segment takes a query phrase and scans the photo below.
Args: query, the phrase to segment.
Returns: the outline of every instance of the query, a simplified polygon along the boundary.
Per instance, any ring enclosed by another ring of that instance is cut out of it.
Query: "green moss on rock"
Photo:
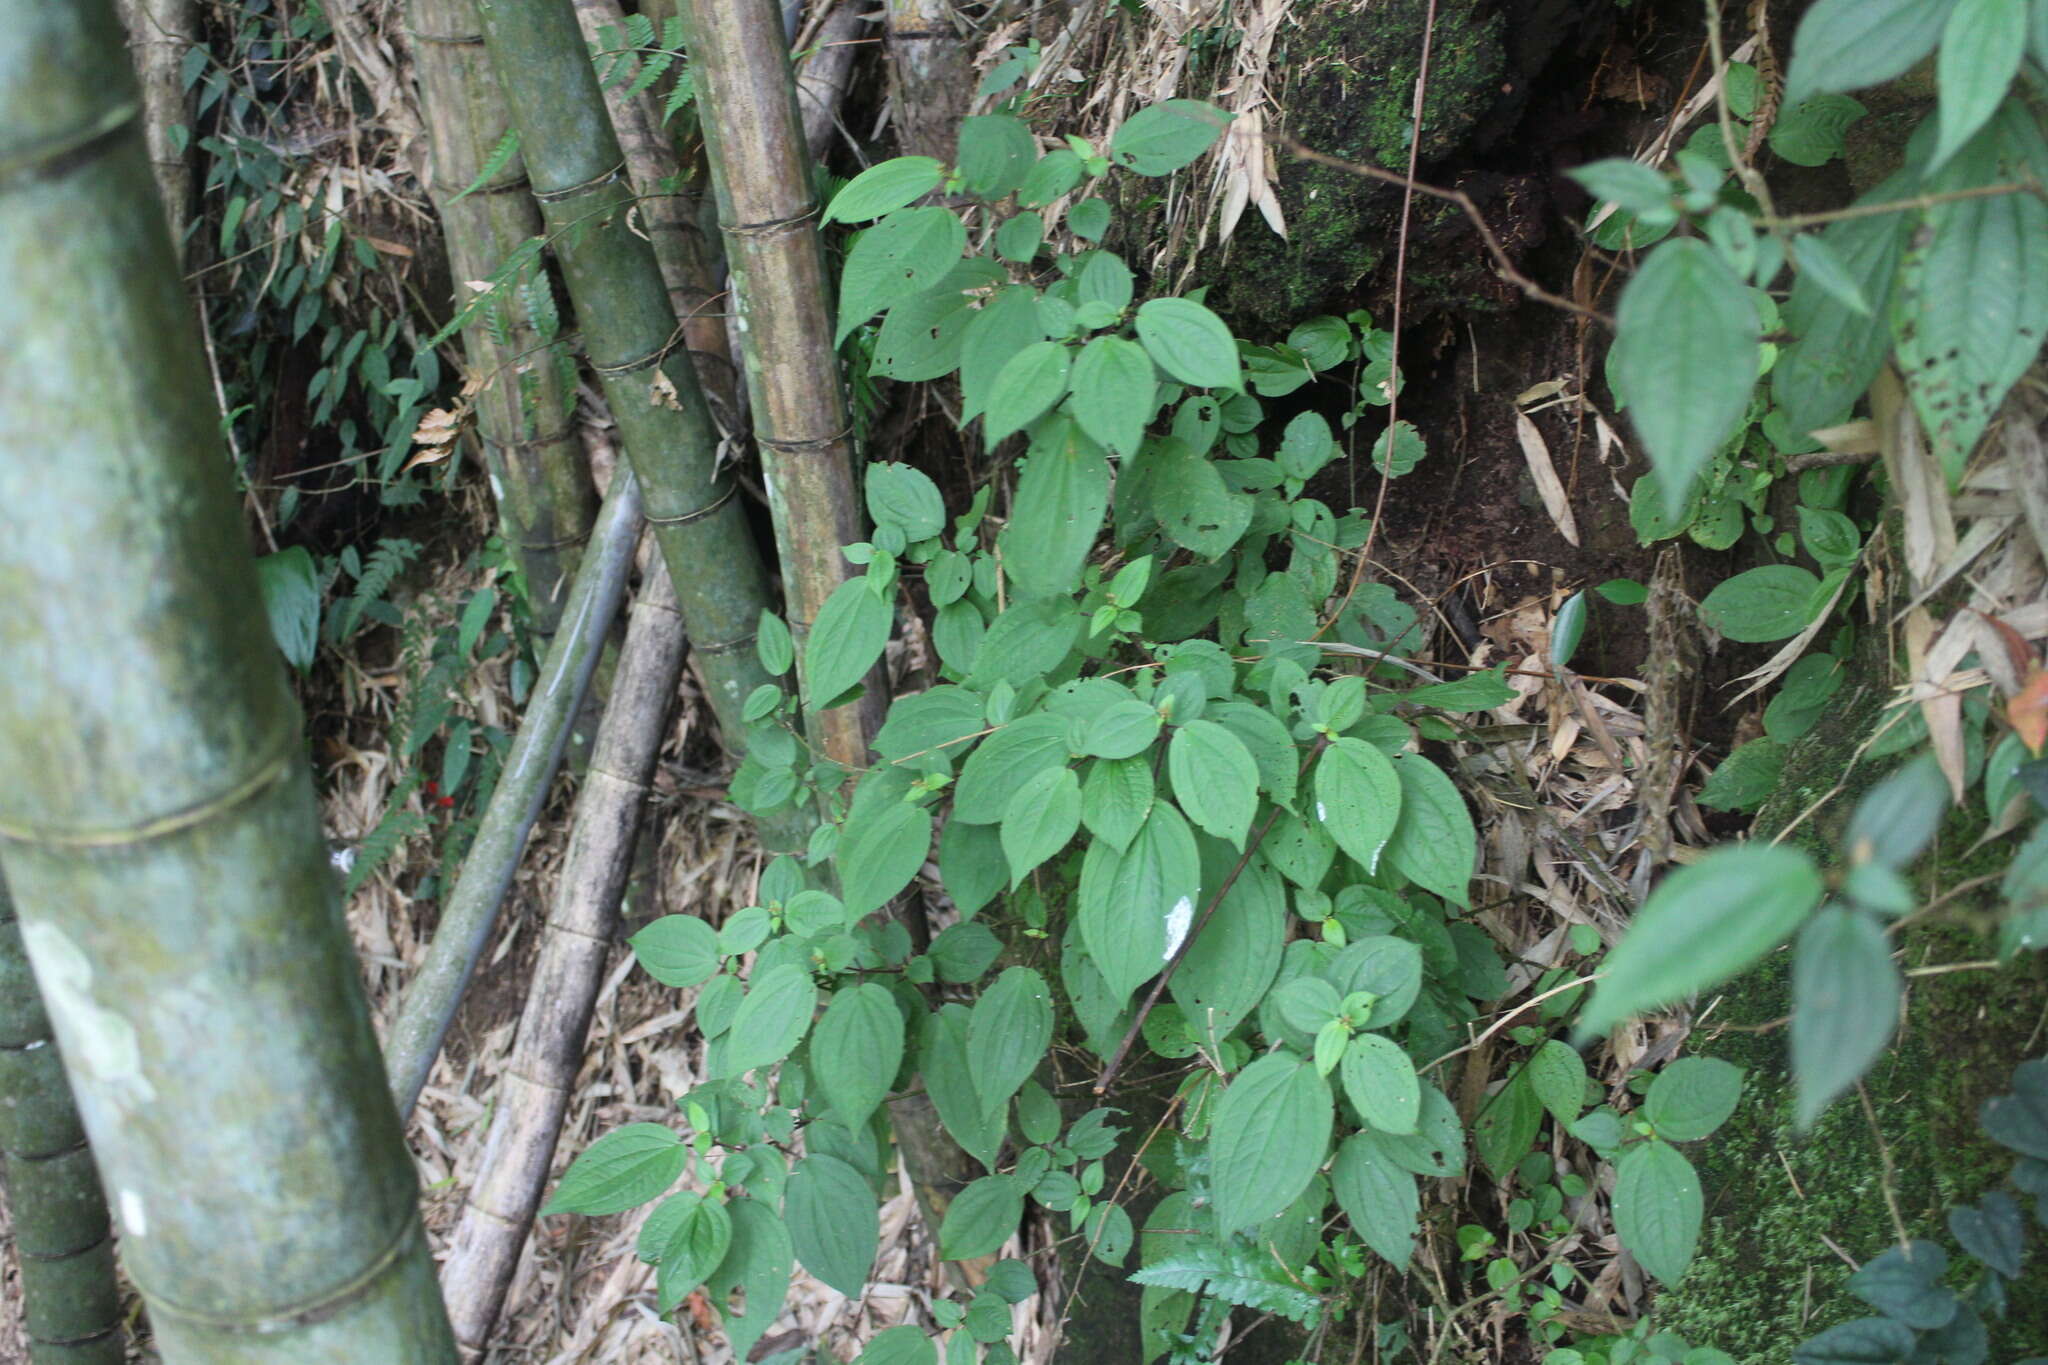
[[[1281,335],[1289,325],[1357,285],[1392,249],[1399,211],[1398,190],[1339,170],[1280,158],[1278,194],[1289,224],[1289,240],[1281,241],[1252,215],[1240,224],[1225,265],[1213,272],[1214,302],[1248,335]],[[1405,170],[1428,0],[1387,0],[1366,6],[1339,0],[1308,13],[1276,59],[1276,68],[1291,73],[1282,96],[1288,132],[1316,151]],[[1483,0],[1438,0],[1420,155],[1425,164],[1458,149],[1497,97],[1506,65],[1501,16]],[[1433,201],[1417,205],[1416,234],[1447,212]]]
[[[1657,1300],[1656,1321],[1696,1343],[1716,1345],[1750,1365],[1789,1365],[1794,1346],[1832,1324],[1870,1312],[1842,1288],[1851,1271],[1842,1255],[1865,1261],[1897,1240],[1884,1192],[1883,1161],[1860,1102],[1852,1095],[1833,1104],[1807,1135],[1795,1132],[1785,1029],[1768,1026],[1789,1014],[1789,953],[1780,953],[1723,993],[1695,1042],[1695,1050],[1740,1064],[1749,1072],[1743,1105],[1725,1128],[1691,1152],[1708,1194],[1707,1224],[1698,1255],[1681,1284]],[[1982,1101],[2007,1089],[2014,1064],[2041,1047],[2035,1035],[2048,1003],[2048,977],[2038,954],[2003,969],[1916,977],[1901,1038],[1864,1082],[1894,1167],[1893,1191],[1908,1232],[1958,1250],[1945,1230],[1946,1211],[1998,1185],[2013,1165],[2013,1154],[1984,1140],[1976,1120]],[[1880,660],[1873,660],[1864,684],[1794,751],[1780,792],[1757,821],[1760,835],[1791,825],[1840,779],[1857,746],[1870,732],[1884,700]],[[1968,852],[1982,828],[1961,812],[1952,818],[1921,874],[1923,887],[1947,887],[2001,863],[2009,847]],[[2024,1281],[2013,1286],[2007,1320],[1991,1323],[1993,1360],[2048,1352],[2048,1295],[2025,1292]],[[1791,837],[1825,860],[1858,795],[1885,772],[1883,764],[1865,764]],[[1985,941],[1948,924],[1908,930],[1903,942],[1909,966],[1985,957]],[[2040,1231],[2035,1229],[2030,1275],[2040,1275]],[[1959,1265],[1949,1279],[1959,1289],[1969,1282]]]

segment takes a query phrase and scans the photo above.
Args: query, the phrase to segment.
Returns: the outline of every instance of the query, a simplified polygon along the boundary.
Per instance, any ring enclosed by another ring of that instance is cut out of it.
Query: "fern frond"
[[[452,198],[449,203],[457,202],[478,190],[497,177],[509,164],[519,150],[519,136],[516,128],[509,128],[494,147],[471,184]]]
[[[414,776],[393,791],[384,814],[358,849],[344,887],[344,898],[350,897],[401,847],[413,837],[426,831],[428,823],[424,816],[403,806],[418,781]]]
[[[640,70],[626,90],[626,96],[630,98],[637,97],[653,86],[673,65],[675,58],[672,52],[660,51],[651,54],[642,62]]]
[[[1135,1283],[1206,1293],[1231,1305],[1283,1316],[1306,1327],[1314,1326],[1323,1306],[1320,1297],[1285,1278],[1276,1267],[1237,1250],[1225,1251],[1212,1246],[1197,1246],[1148,1266],[1130,1276]]]

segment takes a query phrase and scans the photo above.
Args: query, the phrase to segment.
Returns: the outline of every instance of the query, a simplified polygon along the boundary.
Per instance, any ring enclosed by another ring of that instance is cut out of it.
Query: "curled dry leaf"
[[[419,449],[404,463],[403,470],[436,463],[446,459],[452,451],[469,411],[465,405],[454,409],[436,408],[427,413],[411,436]]]
[[[1515,414],[1518,439],[1538,492],[1551,519],[1561,535],[1575,548],[1580,542],[1575,520],[1564,487],[1556,472],[1546,443],[1537,427],[1526,414],[1518,410]]]

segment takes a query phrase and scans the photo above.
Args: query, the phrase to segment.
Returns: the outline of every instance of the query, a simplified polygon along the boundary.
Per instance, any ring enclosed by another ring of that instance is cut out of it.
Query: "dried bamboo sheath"
[[[0,328],[9,361],[0,382],[0,654],[10,665],[0,697],[0,772],[34,777],[0,783],[0,837],[21,927],[122,1232],[122,1259],[145,1300],[164,1361],[213,1365],[438,1365],[455,1357],[418,1220],[414,1170],[401,1138],[326,858],[296,707],[270,636],[209,389],[141,137],[132,80],[106,58],[121,37],[108,0],[0,0],[0,278]]]

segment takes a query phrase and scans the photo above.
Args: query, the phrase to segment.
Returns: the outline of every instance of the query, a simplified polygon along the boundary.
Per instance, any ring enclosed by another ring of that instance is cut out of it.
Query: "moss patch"
[[[1241,224],[1226,263],[1213,272],[1214,302],[1248,336],[1280,335],[1293,323],[1356,287],[1392,248],[1399,212],[1398,190],[1334,169],[1281,159],[1278,192],[1290,229],[1284,242],[1255,220]],[[1428,0],[1389,0],[1365,6],[1341,0],[1309,13],[1276,59],[1276,69],[1293,73],[1283,94],[1287,132],[1320,152],[1405,170]],[[1421,158],[1425,164],[1457,150],[1497,98],[1506,63],[1500,15],[1480,0],[1439,0],[1422,130]],[[1411,232],[1419,236],[1448,213],[1434,202],[1418,203]]]
[[[1743,1065],[1750,1075],[1744,1103],[1726,1127],[1692,1153],[1708,1193],[1707,1226],[1697,1258],[1681,1285],[1658,1299],[1656,1320],[1695,1342],[1715,1345],[1754,1365],[1785,1365],[1797,1344],[1828,1326],[1870,1311],[1842,1289],[1851,1270],[1828,1243],[1860,1262],[1887,1248],[1896,1236],[1883,1191],[1883,1162],[1861,1105],[1853,1095],[1832,1105],[1809,1135],[1795,1133],[1784,1029],[1747,1033],[1789,1013],[1789,954],[1780,953],[1724,993],[1695,1042],[1695,1050]],[[2008,1089],[2013,1066],[2023,1058],[2048,1005],[2048,976],[2038,955],[2002,969],[1920,977],[1912,981],[1906,1022],[1898,1044],[1867,1077],[1866,1086],[1895,1169],[1893,1189],[1908,1232],[1959,1250],[1945,1230],[1946,1210],[1999,1184],[2013,1164],[2012,1154],[1983,1139],[1975,1118],[1984,1099]],[[1832,786],[1882,707],[1881,661],[1872,661],[1867,683],[1796,749],[1782,790],[1757,822],[1760,833],[1784,828]],[[1991,1324],[1993,1360],[2048,1352],[2048,1295],[2025,1292],[2024,1281],[2012,1288],[2008,1318]],[[1948,886],[2003,862],[2009,847],[1967,854],[1980,828],[1958,813],[1920,873],[1924,888]],[[1985,957],[1984,939],[1950,925],[1929,925],[1903,937],[1908,966]],[[1862,790],[1884,772],[1871,763],[1793,836],[1823,858]],[[1970,1282],[1959,1265],[1949,1279],[1959,1289]],[[2030,1274],[2039,1275],[2039,1229]]]

